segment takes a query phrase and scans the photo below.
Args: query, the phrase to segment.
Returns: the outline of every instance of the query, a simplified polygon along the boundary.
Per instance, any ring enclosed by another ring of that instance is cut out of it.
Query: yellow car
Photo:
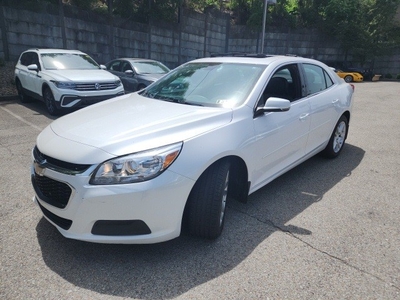
[[[363,81],[363,77],[360,73],[354,72],[345,72],[339,69],[334,69],[334,70],[340,78],[342,78],[347,82],[361,82]]]

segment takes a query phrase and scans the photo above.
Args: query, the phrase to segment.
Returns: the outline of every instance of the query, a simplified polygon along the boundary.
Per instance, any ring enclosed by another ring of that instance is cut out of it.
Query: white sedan
[[[198,59],[184,64],[141,91],[119,97],[88,107],[56,120],[41,132],[34,147],[31,174],[35,195],[34,199],[47,219],[67,238],[103,243],[156,243],[176,238],[184,231],[196,236],[212,239],[219,237],[223,228],[227,201],[235,200],[245,202],[248,196],[274,179],[317,153],[333,158],[338,156],[342,150],[348,133],[354,87],[340,79],[329,67],[317,61],[300,57],[255,55],[242,57],[228,56]]]

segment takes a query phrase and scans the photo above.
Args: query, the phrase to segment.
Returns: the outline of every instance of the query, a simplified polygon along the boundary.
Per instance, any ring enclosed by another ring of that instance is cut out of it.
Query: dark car
[[[345,61],[325,61],[324,63],[333,68],[338,69],[344,72],[353,72],[361,74],[363,76],[364,80],[371,80],[373,76],[373,71],[369,68],[365,68],[357,66],[351,62]]]
[[[154,82],[163,76],[171,70],[160,62],[155,60],[136,58],[120,58],[111,61],[106,64],[107,70],[112,73],[118,76],[121,80],[123,84],[124,88],[126,92],[134,92],[142,89]]]

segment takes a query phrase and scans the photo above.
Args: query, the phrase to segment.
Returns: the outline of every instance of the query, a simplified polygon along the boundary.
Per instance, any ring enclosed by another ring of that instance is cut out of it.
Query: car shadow
[[[80,108],[71,109],[63,111],[59,113],[55,116],[49,114],[47,110],[44,102],[37,100],[31,100],[28,102],[23,103],[19,102],[16,102],[23,106],[33,111],[38,115],[43,115],[47,117],[52,120],[54,120],[58,118],[73,112],[79,110]]]
[[[228,205],[224,232],[221,237],[214,241],[205,240],[187,236],[183,236],[168,242],[149,245],[113,245],[89,243],[66,239],[44,218],[39,221],[36,230],[44,261],[50,269],[69,282],[79,287],[107,295],[145,299],[160,299],[173,298],[183,294],[191,289],[228,272],[237,266],[251,254],[256,247],[276,231],[283,231],[301,235],[312,235],[311,231],[306,228],[300,228],[287,223],[314,203],[323,199],[324,194],[344,178],[350,176],[363,159],[365,151],[347,143],[340,157],[330,160],[315,156],[251,195],[247,204],[232,202]]]

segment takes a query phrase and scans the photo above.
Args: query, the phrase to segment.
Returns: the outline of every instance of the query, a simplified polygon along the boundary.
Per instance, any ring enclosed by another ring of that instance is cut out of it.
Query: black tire
[[[54,97],[50,89],[49,88],[45,88],[43,94],[43,96],[47,111],[50,113],[48,114],[55,116],[59,114],[60,112],[55,103]]]
[[[17,79],[16,82],[16,87],[18,94],[19,99],[21,103],[27,103],[31,101],[31,100],[24,92],[21,82]]]
[[[346,75],[344,78],[345,82],[347,82],[348,83],[353,81],[353,77],[350,75]]]
[[[220,236],[224,225],[226,202],[228,196],[230,165],[229,160],[221,160],[208,168],[200,177],[194,186],[190,194],[186,208],[186,230],[192,235],[209,239],[214,239]]]
[[[348,127],[348,120],[346,116],[342,115],[336,125],[330,138],[329,142],[326,147],[322,152],[322,153],[325,157],[332,158],[339,156],[344,146],[347,135]]]

